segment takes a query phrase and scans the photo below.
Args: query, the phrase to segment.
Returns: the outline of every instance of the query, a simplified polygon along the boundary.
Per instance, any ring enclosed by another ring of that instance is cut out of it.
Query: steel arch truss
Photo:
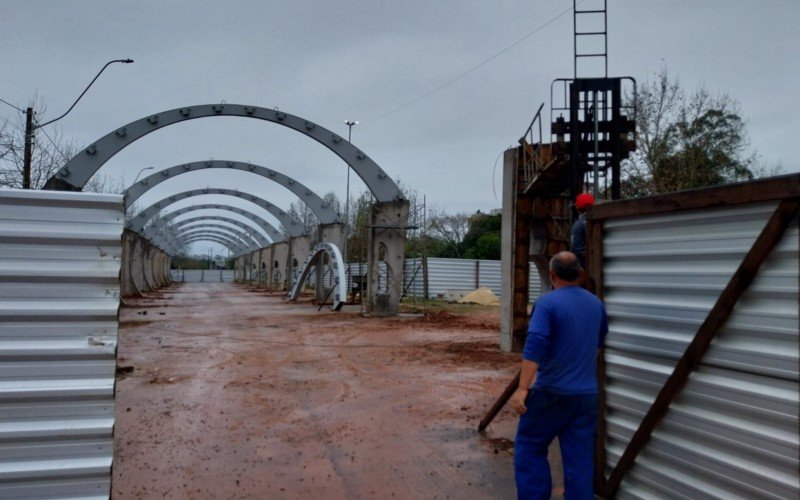
[[[323,242],[314,247],[306,259],[301,267],[301,271],[290,292],[289,300],[293,301],[297,300],[303,285],[307,279],[311,270],[317,262],[317,258],[325,254],[329,255],[330,265],[335,275],[332,310],[339,311],[343,306],[347,296],[345,268],[341,254],[337,246],[331,243]],[[317,273],[323,273],[323,269],[318,268]]]
[[[239,243],[241,247],[247,251],[254,251],[259,248],[257,243],[252,240],[248,240],[247,235],[222,226],[213,226],[205,225],[203,226],[197,226],[175,233],[175,238],[178,239],[200,233],[215,234],[227,237]]]
[[[147,134],[164,127],[196,118],[223,116],[255,118],[286,126],[315,140],[330,150],[338,156],[359,175],[378,202],[387,202],[405,199],[402,192],[392,180],[371,158],[338,135],[327,129],[305,119],[278,110],[237,104],[206,104],[168,110],[134,121],[104,136],[76,155],[46,183],[45,189],[80,190],[93,175],[112,157],[124,148]]]
[[[314,192],[296,180],[281,173],[265,167],[248,163],[218,160],[206,160],[178,165],[160,171],[142,179],[131,186],[123,192],[126,210],[139,198],[146,192],[162,182],[174,177],[184,174],[209,169],[232,169],[255,174],[277,183],[289,190],[308,206],[322,224],[341,222],[340,217],[327,203]]]
[[[268,211],[279,220],[286,232],[292,237],[303,235],[303,229],[298,222],[291,218],[289,214],[264,199],[254,195],[235,190],[216,188],[207,188],[196,190],[191,190],[168,196],[144,209],[140,212],[128,223],[127,227],[135,232],[140,233],[148,221],[154,217],[161,210],[177,202],[194,196],[211,195],[225,195],[247,200]]]
[[[251,212],[240,208],[221,204],[196,204],[170,212],[164,215],[160,220],[166,223],[170,222],[179,216],[192,212],[206,209],[223,210],[232,212],[247,218],[259,227],[265,231],[274,244],[285,240],[285,235],[266,220]]]
[[[198,216],[172,223],[169,227],[176,231],[188,225],[204,222],[212,222],[216,221],[223,222],[230,224],[250,235],[262,247],[269,246],[271,242],[262,234],[251,226],[235,219],[219,216]],[[143,236],[147,238],[150,233],[145,229]],[[218,227],[227,227],[225,226],[215,225]]]
[[[214,238],[218,239],[220,243],[233,250],[237,252],[241,255],[247,253],[247,249],[239,242],[229,235],[224,235],[217,232],[204,231],[185,235],[175,239],[178,241],[187,244],[193,243],[199,239],[207,239]]]

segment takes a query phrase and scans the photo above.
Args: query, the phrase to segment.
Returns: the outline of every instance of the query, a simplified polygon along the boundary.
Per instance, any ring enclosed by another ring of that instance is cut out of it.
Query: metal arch
[[[228,205],[214,204],[196,204],[170,212],[164,215],[161,220],[165,222],[169,222],[181,215],[198,210],[209,209],[224,210],[232,212],[247,218],[263,229],[272,240],[274,244],[285,240],[285,235],[266,220],[251,212],[240,208]]]
[[[227,232],[234,235],[245,243],[250,248],[261,248],[260,243],[248,233],[220,224],[213,224],[208,222],[187,227],[183,226],[174,228],[175,235],[179,235],[188,232],[203,229],[217,230]]]
[[[92,176],[113,156],[127,146],[151,132],[170,125],[198,118],[224,116],[255,118],[285,126],[301,133],[317,141],[341,158],[365,183],[378,202],[387,202],[404,199],[403,193],[387,174],[369,157],[349,142],[331,131],[305,119],[278,110],[237,104],[208,104],[174,109],[157,113],[130,123],[104,136],[76,155],[46,183],[45,189],[80,190]]]
[[[220,233],[206,232],[195,232],[197,233],[188,234],[175,238],[179,241],[192,241],[196,238],[203,237],[207,238],[212,237],[218,238],[225,241],[229,244],[234,246],[239,252],[243,253],[247,253],[248,250],[239,242],[231,237],[231,236]]]
[[[231,230],[216,229],[203,227],[204,226],[198,226],[175,234],[176,238],[180,238],[184,236],[188,236],[200,233],[216,234],[222,236],[226,236],[240,243],[243,249],[250,251],[254,251],[258,248],[257,243],[251,243],[242,235]]]
[[[170,227],[175,228],[182,227],[189,224],[206,221],[219,221],[231,224],[248,233],[262,246],[268,246],[271,242],[262,233],[251,226],[240,221],[226,217],[218,216],[199,216],[197,217],[193,217],[172,223]],[[142,235],[147,238],[150,228],[149,226]]]
[[[314,247],[304,262],[301,267],[302,270],[292,288],[289,296],[289,300],[294,301],[297,299],[303,284],[307,279],[312,268],[316,265],[317,257],[324,253],[328,254],[336,277],[335,289],[333,302],[331,309],[337,311],[341,309],[347,296],[345,268],[341,254],[337,246],[331,243],[323,242]],[[317,270],[318,273],[323,271]]]
[[[229,240],[223,239],[223,238],[211,235],[201,235],[193,237],[182,241],[187,245],[200,241],[210,241],[215,242],[231,250],[233,254],[237,257],[245,253],[242,249]]]
[[[311,211],[315,214],[322,224],[341,222],[340,216],[321,198],[314,192],[296,180],[281,173],[265,167],[248,163],[219,160],[206,160],[178,165],[160,171],[138,181],[123,192],[126,210],[139,198],[146,192],[162,182],[179,175],[211,168],[218,169],[233,169],[255,174],[275,182],[288,189],[307,205]]]
[[[178,254],[186,244],[174,235],[176,234],[170,233],[159,233],[150,241],[158,246],[166,253],[172,252],[172,254]],[[236,247],[236,251],[245,252],[246,249],[237,244]]]
[[[213,194],[226,195],[243,199],[251,202],[268,211],[279,220],[286,232],[293,237],[303,235],[303,229],[298,222],[292,219],[286,212],[267,201],[257,196],[237,190],[224,189],[218,188],[204,188],[206,189],[191,190],[175,194],[162,199],[139,212],[132,220],[128,222],[127,227],[135,232],[140,233],[145,225],[156,213],[170,205],[187,198],[209,194]]]

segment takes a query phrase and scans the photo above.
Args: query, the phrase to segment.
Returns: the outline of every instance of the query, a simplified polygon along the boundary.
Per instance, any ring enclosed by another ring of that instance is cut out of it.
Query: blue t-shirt
[[[605,307],[597,297],[578,286],[566,286],[543,295],[536,302],[523,353],[523,359],[539,363],[539,367],[534,387],[561,394],[592,394],[598,391],[596,376],[596,351],[603,345],[608,329],[608,322]]]

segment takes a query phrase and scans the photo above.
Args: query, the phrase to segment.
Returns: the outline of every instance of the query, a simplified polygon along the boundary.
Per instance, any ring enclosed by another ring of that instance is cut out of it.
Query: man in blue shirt
[[[603,304],[597,297],[580,287],[583,271],[576,256],[570,252],[562,252],[551,258],[549,274],[554,290],[537,299],[525,345],[519,386],[510,403],[521,414],[515,445],[515,475],[519,499],[550,499],[552,481],[547,457],[549,445],[555,437],[559,437],[564,473],[565,499],[593,499],[593,467],[594,437],[598,414],[598,387],[596,377],[596,352],[603,345],[608,329],[607,315]]]

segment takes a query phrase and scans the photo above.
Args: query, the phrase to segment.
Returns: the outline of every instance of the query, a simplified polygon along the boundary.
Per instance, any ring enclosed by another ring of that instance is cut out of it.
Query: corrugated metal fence
[[[798,317],[798,249],[800,238],[796,212],[793,222],[735,306],[732,315],[714,337],[709,349],[671,404],[619,486],[618,498],[800,498],[799,472],[800,442],[798,436],[800,324]],[[602,293],[609,314],[610,328],[606,350],[606,475],[611,474],[634,434],[682,355],[777,207],[777,200],[620,217],[604,218]],[[715,191],[719,195],[707,197],[719,204],[726,191]]]
[[[173,282],[186,283],[217,282],[226,282],[230,283],[234,281],[234,270],[224,270],[220,269],[216,270],[208,269],[176,269],[171,271],[170,275]]]
[[[119,282],[123,205],[121,196],[37,191],[0,190],[0,497],[109,497],[113,448],[115,359],[118,326]]]

